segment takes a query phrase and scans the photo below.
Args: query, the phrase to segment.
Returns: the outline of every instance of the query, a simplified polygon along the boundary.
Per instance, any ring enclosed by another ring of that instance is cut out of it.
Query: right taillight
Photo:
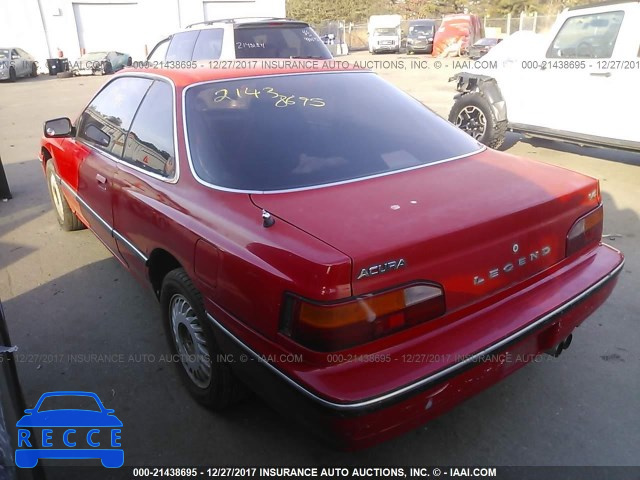
[[[587,247],[596,245],[601,241],[603,229],[603,208],[601,204],[598,207],[576,221],[570,230],[567,236],[566,247],[566,256],[569,256]]]
[[[291,296],[286,299],[281,331],[302,345],[317,351],[336,351],[362,344],[421,323],[440,317],[445,311],[444,293],[441,286],[432,284],[415,284],[388,291],[365,295],[338,302],[321,303]]]

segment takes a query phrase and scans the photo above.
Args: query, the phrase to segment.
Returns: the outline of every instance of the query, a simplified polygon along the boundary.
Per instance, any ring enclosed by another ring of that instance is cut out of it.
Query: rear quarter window
[[[212,60],[220,58],[221,55],[224,30],[219,28],[213,29],[202,29],[198,37],[193,51],[192,60],[196,61],[205,60]]]
[[[167,50],[166,59],[168,61],[191,61],[196,41],[200,32],[199,30],[193,30],[195,31],[181,32],[174,35]]]
[[[124,147],[123,160],[145,171],[167,178],[173,177],[176,170],[174,138],[173,96],[172,87],[165,81],[155,81],[148,91],[136,114]]]

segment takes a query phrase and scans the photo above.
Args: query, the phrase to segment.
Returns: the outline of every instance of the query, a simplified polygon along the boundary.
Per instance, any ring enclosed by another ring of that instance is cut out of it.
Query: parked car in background
[[[113,51],[107,52],[93,52],[82,55],[73,65],[71,69],[73,75],[99,75],[110,74],[132,65],[132,59],[129,54]]]
[[[603,214],[598,180],[568,170],[490,150],[372,72],[337,68],[128,70],[116,75],[99,91],[73,125],[67,117],[46,122],[39,154],[59,224],[67,231],[88,226],[127,269],[148,285],[158,298],[171,349],[180,356],[179,371],[192,396],[207,406],[220,409],[237,399],[242,383],[250,386],[286,415],[300,420],[341,448],[365,447],[423,423],[509,375],[546,350],[556,355],[570,345],[572,332],[610,295],[623,264],[621,252],[601,243]]]
[[[8,80],[13,82],[22,77],[36,77],[38,65],[36,61],[28,52],[16,47],[10,48],[0,48],[0,80]]]
[[[632,94],[637,90],[640,67],[637,30],[640,23],[640,4],[637,0],[596,6],[573,7],[562,12],[549,32],[542,34],[527,32],[516,32],[487,53],[484,60],[495,61],[499,68],[474,68],[456,74],[453,78],[457,83],[457,94],[449,116],[450,121],[486,145],[496,149],[501,146],[508,130],[531,136],[560,140],[582,145],[609,147],[640,151],[640,130],[637,125],[635,112],[640,111],[640,95]]]
[[[162,67],[166,62],[240,59],[271,58],[331,59],[332,56],[323,41],[307,23],[293,20],[274,18],[245,18],[241,19],[226,19],[209,21],[191,25],[183,31],[174,34],[160,41],[149,54],[147,61],[151,67]]]
[[[433,52],[433,56],[440,56],[446,53],[449,56],[457,56],[466,55],[469,47],[479,40],[484,37],[484,29],[483,24],[477,15],[463,14],[454,14],[450,15],[445,15],[435,35],[434,41]]]
[[[416,20],[410,20],[408,26],[408,30],[406,42],[406,49],[408,54],[418,53],[416,52],[432,53],[433,49],[433,43],[436,27],[436,21],[429,19],[418,19]]]
[[[492,48],[502,41],[502,39],[496,38],[483,38],[475,43],[469,48],[468,52],[468,56],[472,59],[478,59],[485,55]]]

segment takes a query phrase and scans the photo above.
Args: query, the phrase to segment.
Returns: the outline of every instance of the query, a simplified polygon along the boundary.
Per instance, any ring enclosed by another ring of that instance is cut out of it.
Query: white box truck
[[[370,17],[368,24],[368,32],[369,52],[374,54],[382,52],[392,52],[399,53],[401,41],[401,29],[402,15],[374,15]]]

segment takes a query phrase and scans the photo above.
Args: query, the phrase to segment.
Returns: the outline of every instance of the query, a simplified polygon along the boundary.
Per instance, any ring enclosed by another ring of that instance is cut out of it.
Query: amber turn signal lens
[[[444,294],[441,287],[428,284],[418,284],[391,291],[357,297],[344,302],[328,304],[316,303],[297,298],[290,298],[288,311],[285,315],[284,332],[306,347],[320,351],[333,351],[343,349],[368,342],[402,329],[440,316],[445,312]]]
[[[601,241],[603,229],[603,208],[601,204],[598,207],[587,214],[574,223],[567,236],[566,249],[566,256],[569,256],[587,247],[596,245]]]

